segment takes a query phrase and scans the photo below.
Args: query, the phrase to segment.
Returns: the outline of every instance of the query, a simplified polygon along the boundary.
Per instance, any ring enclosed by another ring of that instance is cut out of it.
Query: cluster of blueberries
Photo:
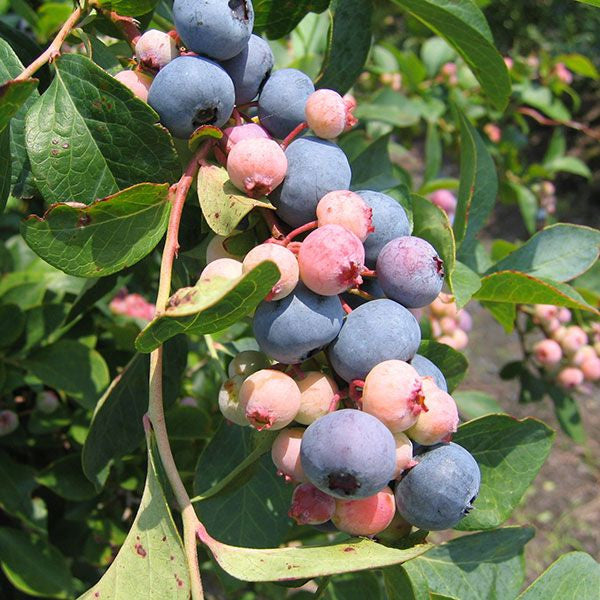
[[[246,351],[233,358],[219,396],[219,407],[228,421],[260,430],[280,430],[272,449],[273,461],[282,475],[297,484],[289,514],[301,524],[332,526],[354,535],[378,535],[391,528],[405,533],[411,526],[437,530],[452,527],[469,511],[480,487],[480,473],[475,459],[463,448],[449,441],[458,424],[458,412],[441,371],[426,358],[417,354],[422,332],[411,310],[427,306],[439,296],[444,280],[443,262],[428,241],[410,235],[410,223],[402,206],[390,196],[373,190],[350,192],[351,170],[346,154],[332,140],[354,125],[354,100],[326,89],[316,90],[309,76],[293,68],[271,72],[274,61],[268,43],[252,34],[253,10],[250,0],[174,0],[173,13],[178,35],[187,52],[181,56],[171,35],[147,32],[138,42],[136,51],[139,61],[160,70],[149,87],[148,103],[157,111],[163,124],[177,137],[187,138],[200,126],[226,127],[214,156],[225,166],[232,184],[251,197],[267,196],[276,208],[274,237],[252,249],[241,261],[228,253],[221,237],[213,237],[207,249],[207,263],[198,285],[217,279],[235,281],[265,259],[277,264],[281,276],[253,316],[253,330],[260,351]]]

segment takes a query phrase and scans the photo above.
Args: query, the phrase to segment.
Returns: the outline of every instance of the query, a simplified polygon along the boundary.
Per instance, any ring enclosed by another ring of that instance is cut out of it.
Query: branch
[[[569,127],[582,132],[592,138],[600,141],[600,133],[584,124],[570,120],[558,120],[550,119],[546,117],[538,111],[527,107],[520,107],[516,109],[518,113],[528,116],[532,118],[542,125],[547,126],[556,126],[561,125]]]
[[[83,10],[78,6],[63,25],[53,41],[44,53],[43,53],[35,60],[15,78],[16,81],[29,79],[44,65],[48,62],[50,62],[60,55],[60,50],[63,43],[77,23],[80,18]]]

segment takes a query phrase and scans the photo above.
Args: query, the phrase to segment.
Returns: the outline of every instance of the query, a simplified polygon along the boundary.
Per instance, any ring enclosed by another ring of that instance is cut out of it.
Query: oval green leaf
[[[468,366],[467,360],[463,354],[446,345],[430,340],[423,340],[417,352],[430,360],[442,371],[447,382],[449,393],[455,389],[465,376]]]
[[[265,32],[270,39],[275,39],[280,38],[291,32],[301,20],[305,17],[308,12],[315,12],[319,13],[323,11],[329,6],[330,0],[254,0],[253,5],[255,12],[254,33]]]
[[[9,125],[12,118],[19,110],[32,93],[37,86],[38,80],[35,79],[17,80],[11,80],[0,85],[0,133]]]
[[[70,275],[84,277],[102,277],[119,271],[136,263],[152,251],[161,239],[167,227],[170,209],[168,184],[141,183],[84,207],[76,207],[62,203],[52,205],[42,218],[32,215],[21,222],[21,232],[28,245],[46,262]]]

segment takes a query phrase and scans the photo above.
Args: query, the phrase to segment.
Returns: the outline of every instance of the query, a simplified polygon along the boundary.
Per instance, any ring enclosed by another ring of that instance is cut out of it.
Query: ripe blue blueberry
[[[403,478],[396,485],[395,494],[398,513],[411,524],[422,529],[431,530],[442,530],[454,527],[472,508],[479,491],[481,477],[479,468],[474,458],[466,449],[455,443],[435,445],[415,457],[417,465],[406,472]]]
[[[235,89],[235,101],[237,105],[252,101],[257,95],[269,76],[274,64],[273,54],[268,43],[257,35],[251,35],[247,47],[234,57],[222,63],[223,67],[232,79]]]
[[[365,261],[368,267],[374,268],[378,256],[383,246],[393,239],[402,236],[410,235],[410,225],[405,210],[394,198],[379,192],[366,190],[357,192],[372,210],[372,223],[374,230],[366,239],[364,243],[365,249]]]
[[[148,102],[160,116],[161,121],[174,136],[180,138],[187,138],[201,125],[223,126],[232,114],[235,94],[233,83],[223,68],[214,62],[203,57],[183,56],[174,59],[159,71],[150,88],[148,96]]]
[[[415,354],[410,363],[422,378],[428,376],[433,378],[434,382],[437,386],[439,388],[446,392],[448,391],[446,380],[441,370],[431,361],[427,358],[419,354]]]
[[[187,48],[199,54],[205,55],[218,60],[226,60],[234,57],[244,49],[251,35],[254,22],[254,12],[251,0],[175,0],[173,6],[173,14],[176,30]]]
[[[286,364],[296,364],[305,360],[328,344],[340,331],[344,315],[339,299],[335,296],[320,296],[310,291],[303,284],[299,284],[291,294],[280,300],[261,303],[256,309],[253,321],[254,335],[261,350],[273,359]]]
[[[328,414],[316,420],[306,429],[302,438],[300,456],[304,473],[311,483],[324,492],[340,499],[356,499],[372,496],[385,487],[393,476],[396,464],[394,439],[390,431],[376,418],[366,413],[352,409],[343,409]]]
[[[444,272],[443,263],[433,246],[421,238],[410,236],[405,236],[393,239],[385,245],[377,258],[376,269],[379,283],[387,297],[395,300],[405,306],[411,308],[417,308],[425,306],[433,302],[441,291],[444,280]]]
[[[347,316],[339,334],[329,347],[329,358],[336,373],[345,380],[349,382],[355,379],[364,379],[371,369],[381,362],[394,359],[408,361],[413,358],[419,346],[421,337],[419,325],[415,318],[406,308],[389,299],[377,299],[369,302],[355,309]]]
[[[351,171],[346,154],[334,143],[311,136],[294,140],[285,151],[288,162],[288,169],[284,181],[270,196],[277,208],[277,215],[290,226],[297,227],[316,219],[316,208],[321,198],[331,191],[348,189],[351,179]]]
[[[258,114],[262,126],[266,128],[270,134],[277,138],[283,139],[297,126],[305,120],[305,105],[308,98],[315,90],[314,86],[310,78],[304,72],[289,68],[275,71],[265,83],[259,97]]]

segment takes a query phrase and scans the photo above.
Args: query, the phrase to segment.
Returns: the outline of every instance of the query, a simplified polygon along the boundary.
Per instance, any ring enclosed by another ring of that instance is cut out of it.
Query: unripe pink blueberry
[[[416,423],[405,433],[414,441],[423,445],[432,445],[444,441],[449,441],[451,434],[457,430],[459,419],[456,403],[450,395],[438,388],[430,377],[424,377],[422,387],[427,411],[419,413]]]
[[[223,130],[223,137],[220,141],[219,144],[224,151],[228,154],[235,145],[242,140],[255,139],[271,139],[269,135],[265,129],[256,123],[246,123],[244,124],[227,128]]]
[[[438,342],[449,346],[458,351],[462,351],[467,347],[468,343],[468,335],[461,329],[457,329],[449,335],[443,335],[437,339]]]
[[[228,258],[221,258],[207,264],[200,276],[199,281],[204,283],[208,283],[212,281],[216,278],[220,278],[233,281],[241,277],[243,273],[242,264],[240,261]]]
[[[155,312],[155,305],[147,301],[144,297],[137,293],[129,294],[121,292],[110,302],[109,307],[111,311],[117,314],[121,314],[129,317],[148,321],[152,320]]]
[[[441,335],[442,337],[442,332],[440,324],[440,320],[433,318],[431,320],[431,329],[433,338],[438,339]]]
[[[17,414],[13,411],[8,409],[0,411],[0,437],[11,434],[18,428],[19,424],[19,419]]]
[[[286,155],[278,143],[271,139],[255,138],[242,140],[235,144],[229,153],[227,161],[227,171],[231,181],[239,190],[243,191],[249,196],[255,198],[267,195],[281,183],[285,177],[288,165]]]
[[[415,465],[416,464],[413,458],[413,446],[411,441],[405,433],[400,432],[394,434],[394,438],[396,445],[396,470],[394,475],[394,479],[397,479],[403,471]]]
[[[442,317],[439,322],[441,331],[445,334],[450,335],[457,329],[457,324],[456,320],[450,317]]]
[[[560,62],[555,65],[555,73],[559,80],[568,85],[572,83],[573,79],[573,75],[571,71],[561,62]]]
[[[328,296],[337,295],[356,285],[362,283],[361,273],[364,269],[365,252],[361,240],[353,233],[339,225],[332,224],[320,227],[310,233],[302,243],[298,256],[301,280],[309,289],[318,294]]]
[[[293,421],[300,407],[300,390],[292,378],[282,372],[270,369],[264,369],[254,373],[245,379],[241,387],[239,397],[246,416],[251,425],[258,430],[269,429],[278,430],[283,428]]]
[[[347,229],[353,233],[363,242],[374,229],[372,223],[372,210],[364,201],[361,196],[351,191],[343,190],[338,190],[327,193],[319,202],[316,209],[316,212],[319,228],[329,224],[337,224]]]
[[[447,213],[452,214],[456,212],[457,200],[454,194],[450,190],[444,189],[439,189],[434,192],[430,195],[430,199],[432,203],[436,205]]]
[[[557,383],[562,387],[568,389],[572,389],[576,388],[582,384],[584,380],[584,375],[582,371],[578,368],[574,367],[566,367],[559,372],[557,376]]]
[[[415,368],[402,360],[388,360],[377,364],[366,376],[362,394],[362,410],[376,417],[381,421],[394,433],[405,431],[415,423],[419,415],[423,410],[422,380]]]
[[[553,329],[549,329],[550,337],[560,343],[562,339],[566,336],[568,332],[568,328],[564,326],[560,325],[560,321],[559,326]],[[555,320],[558,321],[558,319]]]
[[[561,338],[560,343],[566,354],[573,354],[580,348],[587,344],[588,338],[585,332],[578,326],[569,326],[564,336]]]
[[[295,488],[293,493],[291,506],[287,515],[295,520],[298,525],[315,525],[322,524],[330,520],[334,514],[336,503],[334,498],[326,494],[310,483],[303,483]]]
[[[510,70],[513,68],[514,64],[514,62],[512,58],[510,57],[504,57],[504,59],[503,59],[507,68]]]
[[[302,437],[304,433],[304,428],[286,428],[281,431],[274,441],[271,451],[272,460],[277,469],[277,474],[283,477],[288,482],[301,483],[307,481],[302,466],[300,458],[300,449]]]
[[[45,390],[37,394],[36,399],[36,409],[45,414],[50,414],[54,412],[59,406],[59,400],[58,395],[54,392],[50,390]]]
[[[457,320],[459,328],[468,333],[472,330],[472,324],[473,324],[471,316],[464,308],[457,313]]]
[[[600,357],[600,341],[596,341],[594,345],[594,349],[597,355]]]
[[[164,32],[152,29],[145,31],[135,44],[135,53],[138,60],[145,65],[155,69],[161,69],[179,55],[175,40],[171,36]]]
[[[305,115],[308,126],[312,129],[316,136],[326,139],[332,139],[338,137],[346,128],[348,120],[348,108],[346,103],[342,97],[334,90],[326,89],[319,89],[311,94],[308,98],[305,105]]]
[[[249,423],[245,415],[245,408],[241,405],[239,396],[241,387],[245,378],[239,375],[235,375],[223,382],[218,395],[218,402],[219,408],[224,418],[231,422],[241,426],[248,426]]]
[[[544,330],[549,334],[551,334],[556,331],[563,327],[561,324],[560,320],[557,318],[552,318],[544,323],[543,326]]]
[[[285,247],[277,244],[269,243],[265,243],[257,246],[250,251],[245,257],[242,264],[244,273],[247,273],[264,261],[268,260],[274,262],[277,266],[281,274],[280,278],[272,288],[266,299],[270,301],[279,300],[287,296],[293,291],[297,284],[299,279],[299,270],[298,261],[295,254]]]
[[[373,536],[386,529],[392,521],[395,513],[395,501],[393,492],[388,486],[374,495],[366,498],[354,500],[336,500],[336,506],[332,521],[339,530],[356,536]]]
[[[296,381],[301,394],[300,408],[295,418],[298,423],[308,425],[315,421],[329,412],[334,398],[338,392],[338,386],[332,377],[323,373],[316,371],[305,372],[304,377]]]
[[[484,130],[491,142],[496,144],[500,142],[502,137],[502,133],[500,128],[496,124],[489,123],[484,126]]]
[[[570,310],[569,309],[565,307],[561,307],[558,312],[557,316],[560,323],[564,324],[570,322],[572,318],[572,314]]]
[[[237,260],[237,257],[226,250],[223,243],[227,238],[223,236],[215,235],[209,242],[206,248],[206,263],[208,264],[222,258],[229,258]]]
[[[123,70],[114,75],[115,78],[128,88],[137,97],[147,103],[148,93],[153,80],[151,76],[139,71],[127,70]]]
[[[181,398],[178,405],[186,407],[198,408],[198,403],[196,399],[190,396],[186,396],[182,398]]]
[[[558,317],[559,308],[553,305],[538,304],[534,306],[534,319],[539,323],[543,323],[549,321],[550,319]]]
[[[600,380],[600,358],[596,357],[590,357],[583,361],[580,368],[586,381],[595,382]]]
[[[549,366],[558,364],[562,358],[562,350],[560,345],[555,340],[549,339],[544,339],[535,344],[533,349],[536,360],[542,365]]]
[[[593,359],[597,357],[597,355],[593,347],[589,345],[585,345],[578,349],[573,356],[571,360],[572,365],[576,366],[580,366],[585,361],[589,359]]]

